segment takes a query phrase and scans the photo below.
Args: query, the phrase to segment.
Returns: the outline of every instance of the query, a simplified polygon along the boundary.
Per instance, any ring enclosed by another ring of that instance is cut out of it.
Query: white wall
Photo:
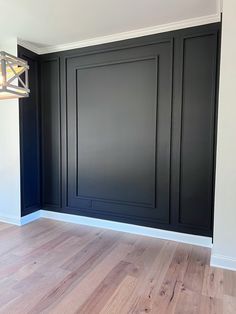
[[[221,67],[220,90],[219,109],[218,138],[216,177],[215,210],[214,229],[214,241],[212,257],[211,261],[212,265],[220,266],[228,268],[236,269],[236,0],[223,0],[223,7],[222,49],[221,60]]]
[[[0,220],[15,223],[19,222],[20,216],[20,161],[19,138],[19,103],[17,99],[11,100],[0,100]],[[2,40],[0,43],[0,51],[2,50],[17,56],[17,39],[13,38],[3,42]]]

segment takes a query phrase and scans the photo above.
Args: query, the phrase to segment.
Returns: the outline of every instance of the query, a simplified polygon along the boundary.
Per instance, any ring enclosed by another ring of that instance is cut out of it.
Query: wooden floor
[[[184,314],[199,313],[203,314],[212,313],[236,314],[236,273],[209,267],[210,249],[162,240],[111,231],[42,219],[22,227],[18,227],[0,223],[0,313],[31,313],[52,313],[63,314],[78,313],[82,314],[105,313],[177,313]]]

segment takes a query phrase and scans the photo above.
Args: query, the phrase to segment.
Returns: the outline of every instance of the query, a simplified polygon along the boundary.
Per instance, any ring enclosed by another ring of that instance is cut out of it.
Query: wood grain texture
[[[167,314],[171,313],[188,314],[232,314],[236,313],[236,273],[230,271],[209,267],[210,249],[169,241],[66,223],[41,219],[30,224],[20,227],[0,223],[0,286],[1,290],[0,299],[0,313],[23,314],[31,313],[70,314],[79,313],[87,314],[144,313]]]

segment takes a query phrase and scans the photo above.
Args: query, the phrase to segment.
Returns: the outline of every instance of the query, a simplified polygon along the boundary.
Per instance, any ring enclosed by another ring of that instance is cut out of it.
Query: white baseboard
[[[124,232],[145,236],[180,242],[195,245],[212,248],[212,238],[210,237],[200,236],[159,229],[117,222],[101,219],[92,218],[88,217],[48,211],[44,210],[40,210],[33,213],[23,217],[16,223],[9,220],[3,222],[11,223],[19,225],[23,225],[31,222],[40,218],[45,218],[67,222],[90,226]]]
[[[0,216],[0,222],[11,224],[19,226],[21,225],[21,219],[16,217],[8,216]]]
[[[102,228],[135,234],[145,236],[169,240],[201,246],[212,248],[212,237],[207,237],[188,234],[171,231],[140,226],[136,225],[117,222],[100,219],[93,218],[82,216],[73,215],[49,211],[41,210],[41,217],[68,222],[84,225]]]
[[[231,257],[225,256],[218,254],[212,254],[211,257],[211,261],[210,265],[213,267],[217,267],[226,269],[236,271],[236,259]]]
[[[24,225],[38,219],[41,217],[41,211],[39,210],[37,211],[32,213],[28,215],[21,217],[12,217],[0,216],[0,222],[11,224],[15,225],[20,226]]]
[[[31,222],[40,218],[41,216],[41,211],[39,210],[37,211],[22,217],[21,218],[20,224],[21,226]]]

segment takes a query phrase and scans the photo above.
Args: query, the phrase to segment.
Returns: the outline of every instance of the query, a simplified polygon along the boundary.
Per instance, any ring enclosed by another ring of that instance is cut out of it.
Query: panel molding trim
[[[41,47],[20,39],[18,39],[18,44],[40,55],[50,53],[68,50],[86,47],[98,45],[108,43],[135,38],[171,31],[192,27],[219,22],[220,22],[221,18],[220,13],[220,5],[218,5],[218,13],[216,14],[184,20],[172,23],[165,24],[153,26],[125,32],[104,36],[79,41],[65,44]]]
[[[135,225],[124,223],[110,221],[102,219],[92,218],[81,216],[69,214],[55,212],[44,210],[39,210],[31,214],[25,216],[20,219],[5,219],[4,217],[0,217],[0,221],[6,223],[22,226],[26,224],[36,220],[40,218],[44,218],[66,222],[95,227],[118,231],[123,232],[145,236],[162,239],[174,241],[194,245],[205,247],[212,248],[212,237],[201,236],[170,231]]]
[[[79,199],[90,200],[93,204],[93,201],[97,201],[120,204],[125,205],[147,207],[151,209],[155,209],[155,201],[145,202],[128,201],[120,199],[107,198],[90,196],[91,195],[84,195],[79,193],[79,168],[77,165],[76,170],[76,193],[75,197]],[[107,66],[121,65],[130,63],[133,64],[138,62],[147,61],[155,61],[156,71],[158,73],[159,63],[159,55],[153,56],[129,58],[115,61],[97,63],[75,67],[74,73],[77,78],[80,70],[88,69],[101,68]],[[79,97],[78,95],[79,93],[77,88],[76,91],[76,112],[79,112],[79,106],[78,101]],[[79,150],[78,145],[78,141],[76,141],[76,160],[79,161],[79,156],[78,154]],[[78,113],[76,116],[76,129],[78,129],[79,124],[78,117]],[[155,164],[153,173],[157,173],[157,162],[155,159]],[[157,113],[158,105],[158,99],[156,99],[155,106],[155,110]],[[156,79],[158,84],[158,74]],[[155,128],[157,128],[157,120],[156,122]],[[78,77],[76,81],[79,81]],[[156,95],[158,88],[157,86]],[[156,130],[155,134],[158,132]],[[157,141],[155,137],[155,142]],[[156,182],[153,184],[156,185]],[[156,152],[156,146],[155,149]],[[155,191],[154,194],[155,196]]]

